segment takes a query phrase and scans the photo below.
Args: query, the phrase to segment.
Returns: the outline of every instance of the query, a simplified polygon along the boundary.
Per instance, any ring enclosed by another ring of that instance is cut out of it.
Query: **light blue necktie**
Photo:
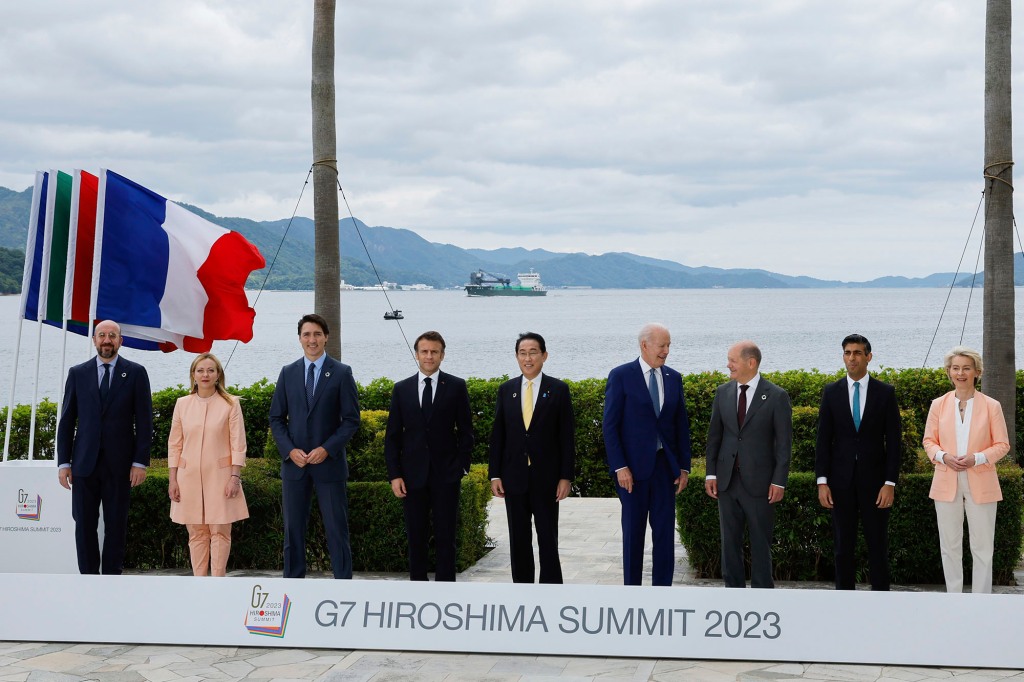
[[[653,404],[656,417],[660,417],[661,408],[660,403],[660,395],[657,380],[655,375],[656,369],[652,368],[649,377],[649,389]]]
[[[854,384],[853,403],[852,408],[853,419],[855,427],[858,431],[861,423],[860,391],[860,385],[859,381],[855,381]]]

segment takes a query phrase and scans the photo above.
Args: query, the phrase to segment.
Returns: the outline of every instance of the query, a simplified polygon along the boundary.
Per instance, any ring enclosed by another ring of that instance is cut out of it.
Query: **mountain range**
[[[480,270],[515,278],[516,273],[536,269],[547,287],[638,288],[778,288],[947,287],[956,279],[956,286],[971,286],[973,274],[937,273],[921,278],[887,276],[857,283],[786,275],[758,269],[729,269],[685,266],[680,263],[622,252],[594,255],[519,248],[465,249],[449,244],[430,243],[411,230],[380,226],[371,227],[356,219],[347,218],[340,221],[341,273],[347,285],[368,286],[377,283],[374,267],[382,280],[404,284],[422,283],[438,288],[460,287],[468,281],[469,272]],[[297,217],[291,220],[255,221],[243,218],[215,216],[195,206],[186,207],[218,225],[237,231],[255,244],[267,260],[268,268],[254,272],[246,285],[251,288],[306,290],[313,288],[314,223],[310,218]],[[15,293],[20,289],[21,269],[31,203],[32,188],[20,192],[0,187],[0,293]],[[1024,285],[1024,254],[1015,254],[1016,285]],[[983,273],[976,278],[979,285],[983,280]]]

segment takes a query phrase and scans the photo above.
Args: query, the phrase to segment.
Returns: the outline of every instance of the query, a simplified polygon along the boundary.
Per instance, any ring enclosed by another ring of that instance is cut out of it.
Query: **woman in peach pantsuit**
[[[242,414],[238,399],[226,392],[223,368],[218,359],[209,352],[196,356],[190,367],[191,393],[176,402],[168,443],[170,515],[172,521],[186,525],[189,533],[189,546],[194,576],[224,576],[230,551],[232,522],[248,518],[248,511],[241,485],[240,472],[245,463],[246,443]]]
[[[946,354],[944,364],[954,390],[934,400],[929,410],[923,443],[927,454],[935,467],[930,495],[935,502],[940,542],[940,549],[947,592],[963,592],[962,544],[964,516],[966,512],[973,563],[972,593],[990,593],[992,589],[992,562],[997,504],[1002,497],[995,465],[1009,450],[1008,434],[1001,406],[997,401],[977,391],[976,386],[983,372],[982,358],[978,352],[959,345]]]

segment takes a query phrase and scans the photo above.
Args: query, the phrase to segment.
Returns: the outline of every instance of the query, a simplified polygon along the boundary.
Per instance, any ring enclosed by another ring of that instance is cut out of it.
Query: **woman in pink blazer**
[[[194,576],[224,576],[230,550],[232,522],[248,518],[248,511],[241,485],[240,472],[246,458],[246,440],[239,400],[226,391],[223,369],[218,359],[209,352],[196,356],[190,367],[191,393],[176,402],[168,443],[170,515],[172,521],[186,525],[189,533],[189,546]]]
[[[997,401],[977,391],[976,387],[984,369],[979,352],[958,345],[945,355],[945,369],[955,389],[934,400],[929,410],[923,443],[927,454],[935,467],[930,496],[935,502],[940,542],[940,549],[947,592],[963,592],[962,548],[964,515],[966,511],[973,562],[972,593],[990,593],[992,585],[992,561],[997,503],[1002,497],[995,465],[1009,451],[1008,434],[1001,406]]]

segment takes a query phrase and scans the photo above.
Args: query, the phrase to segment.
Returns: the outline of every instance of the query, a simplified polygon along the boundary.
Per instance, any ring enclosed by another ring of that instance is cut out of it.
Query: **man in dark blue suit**
[[[82,574],[121,574],[124,560],[131,488],[144,482],[150,458],[149,451],[153,436],[151,388],[145,368],[118,355],[122,340],[119,327],[114,321],[103,321],[95,326],[93,341],[98,353],[96,357],[71,368],[68,375],[57,433],[57,457],[60,484],[72,491],[72,511],[76,524],[76,545],[79,569]],[[101,505],[104,519],[104,541],[101,555],[97,531]]]
[[[320,315],[310,314],[302,317],[297,326],[304,357],[282,368],[272,399],[270,414],[271,429],[282,460],[281,470],[284,518],[284,578],[304,578],[306,571],[306,533],[311,506],[312,491],[315,487],[324,525],[334,578],[351,579],[353,570],[347,519],[347,470],[346,445],[359,428],[360,418],[357,388],[350,367],[331,358],[325,352],[329,331],[326,321]]]
[[[687,486],[691,457],[690,433],[681,375],[665,365],[671,342],[669,330],[660,324],[647,324],[639,333],[640,358],[611,370],[607,381],[603,425],[607,461],[622,507],[624,585],[641,585],[642,579],[643,554],[648,520],[652,531],[652,583],[656,586],[671,586],[674,572],[675,518],[674,498]]]
[[[454,582],[456,578],[456,538],[461,479],[469,471],[471,454],[474,441],[468,392],[465,380],[439,371],[445,349],[444,338],[437,331],[428,331],[418,337],[414,345],[419,373],[394,384],[385,437],[385,458],[393,494],[402,499],[409,547],[410,579],[416,581],[428,580],[428,546],[430,522],[432,517],[436,555],[435,580]]]
[[[510,534],[511,571],[514,582],[535,582],[535,568],[531,525],[536,525],[540,565],[540,583],[563,583],[558,550],[558,504],[569,494],[575,466],[575,424],[568,384],[541,372],[547,358],[546,343],[540,334],[528,332],[518,336],[515,355],[522,374],[499,386],[490,444],[489,473],[493,495],[504,499]]]
[[[901,420],[894,387],[868,375],[868,365],[872,358],[871,343],[863,335],[851,334],[843,340],[843,358],[848,375],[824,388],[819,411],[815,466],[820,504],[831,511],[834,539],[835,585],[837,590],[854,590],[856,585],[855,558],[858,518],[863,526],[869,561],[869,574],[872,590],[888,591],[890,587],[887,524],[900,467],[901,443]]]

